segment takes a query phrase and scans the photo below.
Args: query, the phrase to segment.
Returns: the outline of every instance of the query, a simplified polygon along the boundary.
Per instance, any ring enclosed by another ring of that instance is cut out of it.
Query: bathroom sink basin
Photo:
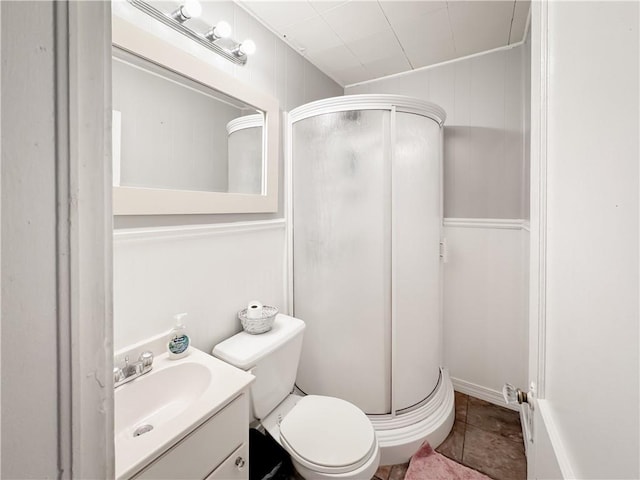
[[[130,384],[129,388],[118,388],[115,393],[116,411],[114,428],[116,435],[122,435],[126,437],[137,436],[133,434],[139,425],[151,425],[157,427],[180,414],[199,398],[211,383],[212,377],[211,370],[199,363],[186,361],[173,363],[164,368],[149,372],[148,376],[140,378]]]
[[[156,356],[151,371],[128,383],[118,387],[114,392],[115,414],[114,422],[116,478],[131,477],[213,415],[235,397],[253,381],[253,376],[192,347],[188,356],[177,360],[171,360],[166,353]]]

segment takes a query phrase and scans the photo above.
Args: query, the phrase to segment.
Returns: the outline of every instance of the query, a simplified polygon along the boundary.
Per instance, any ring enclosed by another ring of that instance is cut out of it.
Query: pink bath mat
[[[491,480],[489,477],[465,466],[461,465],[434,451],[427,441],[425,442],[415,454],[411,458],[404,480]]]

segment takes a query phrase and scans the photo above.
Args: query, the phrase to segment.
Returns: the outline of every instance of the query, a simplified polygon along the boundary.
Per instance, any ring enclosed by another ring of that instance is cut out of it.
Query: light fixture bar
[[[220,46],[208,39],[192,30],[163,12],[150,5],[142,0],[127,0],[130,4],[167,26],[205,47],[213,51],[228,60],[236,64],[243,65],[247,63],[247,55],[243,53],[234,53]]]

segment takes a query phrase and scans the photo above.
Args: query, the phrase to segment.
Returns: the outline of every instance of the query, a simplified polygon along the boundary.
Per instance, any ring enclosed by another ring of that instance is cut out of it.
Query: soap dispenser
[[[188,313],[181,313],[174,316],[176,323],[169,336],[167,348],[170,359],[178,359],[187,355],[190,344],[190,339],[186,331],[186,327],[183,323],[183,319]]]

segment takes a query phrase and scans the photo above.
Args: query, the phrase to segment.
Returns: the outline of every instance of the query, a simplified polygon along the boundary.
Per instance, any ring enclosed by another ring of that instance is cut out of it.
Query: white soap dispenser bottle
[[[170,359],[178,359],[187,356],[190,344],[190,339],[187,334],[186,327],[183,323],[183,319],[188,313],[181,313],[174,316],[176,323],[169,336],[167,348]]]

